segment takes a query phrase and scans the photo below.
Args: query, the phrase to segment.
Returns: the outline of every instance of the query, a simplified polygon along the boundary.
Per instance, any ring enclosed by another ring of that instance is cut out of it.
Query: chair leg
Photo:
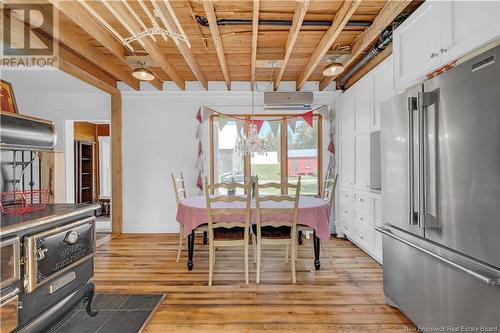
[[[292,282],[295,283],[296,283],[296,267],[295,269],[296,260],[297,246],[296,242],[292,241],[291,250],[291,264]]]
[[[253,250],[253,261],[255,265],[257,261],[257,253],[256,242],[256,238],[255,234],[252,234],[251,236],[252,240]]]
[[[214,259],[214,249],[213,244],[209,244],[209,278],[208,285],[211,286],[212,286],[213,273]]]
[[[257,242],[257,260],[256,277],[256,283],[259,284],[260,282],[260,277],[261,259],[261,250],[262,244],[259,242]]]
[[[213,263],[215,266],[216,260],[216,249],[214,245],[212,252],[213,252]]]
[[[177,256],[176,262],[179,262],[182,249],[183,245],[183,230],[184,228],[182,224],[180,224],[179,239],[178,251]]]
[[[249,283],[249,257],[248,259],[249,253],[249,249],[248,238],[245,239],[244,252],[244,260],[245,268],[244,266],[245,274],[245,282],[247,286]]]
[[[287,245],[285,245],[285,263],[288,263],[289,251],[289,246]]]

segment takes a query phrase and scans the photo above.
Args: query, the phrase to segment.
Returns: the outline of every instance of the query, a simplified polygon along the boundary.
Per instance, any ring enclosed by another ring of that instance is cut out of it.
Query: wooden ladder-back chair
[[[176,177],[172,172],[171,176],[173,188],[176,201],[177,207],[178,208],[181,201],[187,198],[187,195],[183,173],[181,171],[180,177]],[[176,262],[179,262],[181,253],[183,248],[184,230],[183,224],[179,223],[180,228],[179,233],[179,242]],[[196,228],[196,232],[202,232],[207,231],[206,226],[207,225],[203,225]]]
[[[208,215],[209,266],[209,277],[208,286],[212,285],[216,248],[240,246],[244,248],[244,261],[245,283],[249,285],[249,269],[248,265],[250,217],[251,207],[251,183],[246,184],[232,183],[225,183],[209,185],[207,178],[205,181],[205,192]],[[233,195],[218,195],[219,189],[234,190],[243,189],[246,195],[245,196]],[[230,206],[231,203],[239,203],[238,207]],[[214,191],[214,195],[210,194]]]
[[[336,189],[338,174],[335,174],[334,178],[330,177],[326,177],[323,186],[322,193],[320,197],[327,203],[330,211],[332,209],[335,197],[335,193]],[[301,225],[300,224],[297,228],[299,232],[309,232],[313,231],[312,227]],[[321,244],[324,248],[327,248],[326,243],[322,239]]]
[[[277,183],[258,184],[258,179],[255,188],[256,222],[252,236],[257,238],[256,242],[257,264],[256,282],[260,284],[261,255],[262,245],[284,245],[287,252],[290,246],[290,255],[292,282],[296,284],[296,273],[295,268],[297,252],[296,250],[297,244],[297,229],[298,208],[300,196],[301,181],[299,176],[297,184],[284,184],[289,189],[295,189],[295,195],[260,195],[260,189],[271,188],[281,189],[283,184]],[[281,207],[269,207],[271,202],[284,202],[290,202],[290,207],[283,208]]]

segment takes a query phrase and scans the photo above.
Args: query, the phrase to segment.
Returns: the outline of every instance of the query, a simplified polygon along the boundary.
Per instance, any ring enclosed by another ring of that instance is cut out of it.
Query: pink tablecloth
[[[330,236],[329,223],[329,211],[328,204],[322,199],[313,197],[301,196],[300,198],[298,214],[298,224],[308,226],[314,229],[318,237],[324,240],[328,240]],[[208,215],[207,214],[206,201],[204,196],[198,196],[181,200],[177,214],[177,221],[184,225],[184,236],[188,235],[197,227],[207,222]],[[269,208],[273,207],[280,208],[289,208],[290,202],[269,202],[261,203],[261,208]],[[244,207],[244,203],[238,202],[224,203],[220,202],[213,207],[236,208]],[[251,214],[253,224],[255,221],[255,204],[253,201]]]

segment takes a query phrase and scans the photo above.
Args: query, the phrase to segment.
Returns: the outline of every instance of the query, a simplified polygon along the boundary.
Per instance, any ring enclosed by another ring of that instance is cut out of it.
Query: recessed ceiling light
[[[327,65],[324,70],[323,73],[324,76],[334,76],[338,75],[344,71],[344,67],[342,64],[338,63],[332,63],[328,65]]]
[[[151,81],[155,79],[155,76],[153,72],[147,68],[147,64],[145,62],[141,62],[139,67],[133,70],[132,75],[136,78],[142,81]]]

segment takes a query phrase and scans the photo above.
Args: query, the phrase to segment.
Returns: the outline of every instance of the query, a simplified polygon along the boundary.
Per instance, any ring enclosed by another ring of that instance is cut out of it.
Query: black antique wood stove
[[[77,307],[84,303],[88,314],[93,317],[97,313],[90,309],[95,288],[92,282],[95,246],[95,221],[94,212],[100,206],[92,204],[49,204],[42,209],[22,214],[0,214],[0,250],[1,258],[0,281],[0,302],[1,332],[50,332],[60,325]],[[39,191],[48,184],[41,184],[41,164],[36,156],[38,151],[54,149],[55,143],[55,129],[52,122],[16,114],[6,114],[2,111],[0,122],[0,194],[22,191],[27,194]],[[5,202],[3,194],[0,208],[11,207],[18,201]]]

